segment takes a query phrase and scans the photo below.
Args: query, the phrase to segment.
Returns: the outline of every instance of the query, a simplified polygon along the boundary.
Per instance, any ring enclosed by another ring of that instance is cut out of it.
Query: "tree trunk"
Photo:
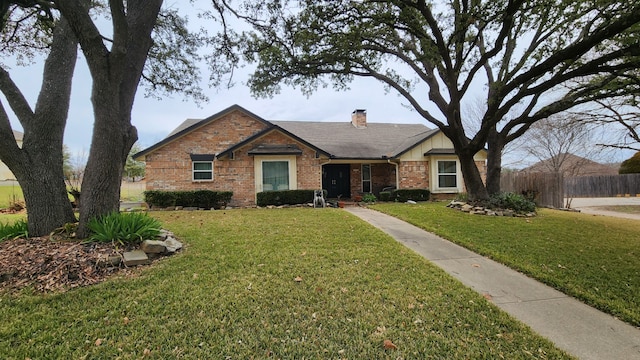
[[[489,196],[479,170],[475,163],[474,158],[475,152],[466,149],[461,151],[457,152],[466,189],[468,196],[468,200],[472,202],[488,200]]]
[[[457,154],[460,161],[460,169],[462,172],[462,176],[464,179],[464,184],[467,189],[467,195],[470,202],[479,202],[489,200],[489,194],[483,182],[479,171],[473,158],[474,153],[470,151],[463,151]]]
[[[137,131],[131,124],[131,113],[137,89],[152,41],[151,34],[163,0],[135,0],[110,2],[113,28],[112,44],[109,49],[105,46],[97,28],[84,8],[75,1],[57,1],[61,12],[70,22],[79,40],[93,80],[91,101],[94,109],[94,125],[91,148],[81,188],[82,196],[78,237],[87,237],[89,233],[87,226],[89,220],[119,210],[120,191],[123,171],[129,151],[137,139]]]
[[[109,109],[112,108],[104,105],[109,102],[102,96],[100,101],[94,101],[95,117],[94,131],[88,160],[81,188],[82,200],[80,204],[80,225],[78,231],[78,237],[87,237],[89,232],[86,226],[89,220],[113,212],[119,211],[120,192],[122,176],[128,152],[137,139],[136,129],[127,121],[122,121],[122,115]]]
[[[487,168],[486,183],[487,191],[489,195],[499,194],[501,190],[500,180],[501,182],[501,174],[502,154],[505,145],[503,139],[498,133],[495,126],[490,132],[488,136]]]
[[[44,236],[49,234],[55,229],[60,227],[66,223],[72,223],[76,221],[72,206],[67,194],[62,167],[62,147],[60,143],[59,154],[47,153],[39,153],[24,157],[34,160],[20,164],[21,169],[16,172],[16,177],[22,189],[28,213],[28,228],[29,236]]]
[[[28,213],[28,226],[29,236],[39,236],[48,235],[53,230],[67,223],[76,221],[66,190],[63,171],[63,137],[68,111],[72,80],[77,54],[77,41],[67,22],[62,18],[55,28],[50,52],[45,62],[42,86],[33,112],[20,91],[4,70],[0,71],[0,87],[8,102],[24,128],[23,148],[18,147],[11,130],[7,115],[2,106],[0,124],[0,157],[14,174],[22,188]]]

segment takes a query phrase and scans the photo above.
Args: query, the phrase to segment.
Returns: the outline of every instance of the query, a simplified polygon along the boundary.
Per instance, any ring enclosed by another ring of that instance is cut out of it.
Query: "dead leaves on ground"
[[[47,237],[40,238],[17,239],[0,242],[0,290],[17,290],[27,287],[32,287],[39,292],[63,291],[67,289],[99,283],[112,274],[126,270],[117,266],[113,266],[107,262],[108,256],[119,256],[124,249],[117,249],[111,244],[104,244],[96,243],[84,244],[73,241],[51,241]]]

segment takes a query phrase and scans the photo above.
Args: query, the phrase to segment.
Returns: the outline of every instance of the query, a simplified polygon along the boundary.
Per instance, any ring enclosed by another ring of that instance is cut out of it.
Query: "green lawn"
[[[19,185],[13,185],[4,183],[0,183],[0,209],[7,208],[12,202],[19,201],[24,201],[23,193]],[[121,188],[121,200],[126,201],[142,201],[144,197],[143,193],[145,189],[145,182],[131,182],[123,181]],[[69,199],[72,199],[71,195]]]
[[[397,204],[377,204],[374,208],[402,219],[525,273],[564,292],[636,326],[640,326],[640,250],[640,221],[544,209],[540,209],[537,218],[510,218],[473,215],[445,208],[445,203],[421,203],[417,205]]]
[[[152,212],[186,244],[182,253],[161,261],[134,277],[115,279],[89,288],[77,289],[62,294],[42,295],[24,291],[18,294],[0,294],[0,354],[9,359],[73,358],[108,359],[118,358],[185,359],[205,358],[220,359],[272,358],[277,359],[318,359],[322,358],[377,359],[564,358],[568,356],[427,261],[354,216],[338,209],[250,209],[242,210],[195,212]],[[384,349],[383,340],[392,340],[398,350]]]
[[[23,194],[20,186],[16,185],[6,185],[6,183],[0,183],[0,209],[6,208],[12,203],[16,201],[23,201]]]

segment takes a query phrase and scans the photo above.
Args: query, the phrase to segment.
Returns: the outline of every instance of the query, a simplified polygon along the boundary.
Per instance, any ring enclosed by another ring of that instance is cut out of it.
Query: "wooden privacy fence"
[[[538,206],[551,206],[556,208],[560,208],[564,207],[564,180],[562,174],[542,173],[503,173],[501,176],[501,191],[522,194],[528,196],[532,196]]]
[[[611,175],[591,176],[573,177],[565,179],[564,185],[567,197],[605,197],[628,196],[635,196],[640,194],[640,174],[626,174],[622,175]]]

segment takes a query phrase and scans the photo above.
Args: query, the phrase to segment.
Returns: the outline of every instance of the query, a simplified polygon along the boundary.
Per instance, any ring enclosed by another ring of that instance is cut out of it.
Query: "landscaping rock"
[[[151,263],[147,255],[144,251],[140,250],[136,250],[132,251],[123,253],[123,265],[131,267],[129,266],[145,265]]]
[[[408,200],[407,203],[410,204],[416,204],[418,203],[412,200]]]
[[[145,252],[147,254],[159,254],[163,253],[167,251],[167,249],[166,245],[164,241],[154,240],[144,240],[141,245],[141,250]]]
[[[173,233],[167,230],[163,229],[161,229],[158,236],[157,237],[158,240],[164,240],[171,236],[173,236]]]
[[[170,254],[172,254],[176,252],[182,248],[183,244],[174,238],[173,237],[169,237],[164,240],[164,241],[166,248],[166,252]]]

